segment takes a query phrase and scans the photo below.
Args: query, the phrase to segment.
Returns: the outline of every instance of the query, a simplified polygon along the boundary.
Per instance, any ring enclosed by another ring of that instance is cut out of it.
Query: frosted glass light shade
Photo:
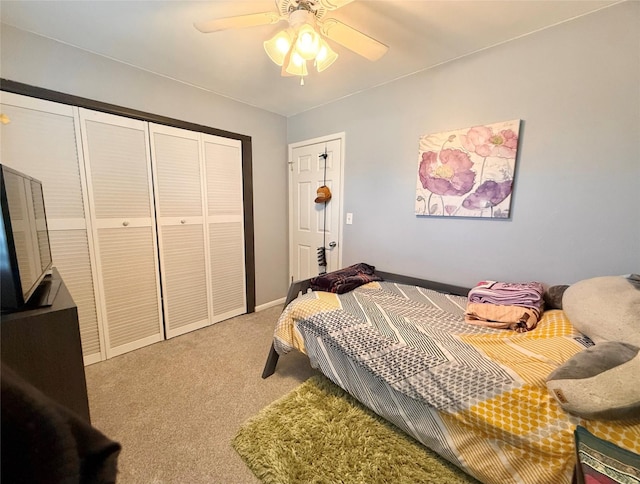
[[[285,71],[287,74],[297,76],[304,76],[308,75],[308,72],[306,64],[306,60],[301,57],[298,53],[294,51],[290,57],[290,59]]]
[[[320,48],[320,35],[316,32],[312,26],[308,24],[305,24],[300,27],[295,45],[295,49],[302,58],[306,60],[311,60],[315,58]]]
[[[278,65],[282,66],[287,53],[290,50],[292,42],[292,37],[288,30],[282,30],[269,40],[263,43],[265,51],[271,60]]]
[[[318,72],[321,72],[327,68],[338,58],[338,54],[334,51],[331,48],[325,40],[321,38],[320,44],[320,48],[315,61],[316,67]]]

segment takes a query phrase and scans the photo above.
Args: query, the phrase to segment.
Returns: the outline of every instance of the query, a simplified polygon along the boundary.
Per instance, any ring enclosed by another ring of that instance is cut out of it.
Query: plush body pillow
[[[640,349],[628,344],[616,342],[605,342],[589,348],[573,356],[563,365],[552,372],[547,379],[547,386],[551,393],[565,410],[573,414],[590,419],[615,420],[640,417],[640,387],[637,382],[640,374]]]
[[[607,341],[616,341],[629,343],[640,348],[640,290],[632,277],[618,276],[608,276],[583,280],[572,285],[563,292],[562,306],[564,311],[574,327],[597,343]]]

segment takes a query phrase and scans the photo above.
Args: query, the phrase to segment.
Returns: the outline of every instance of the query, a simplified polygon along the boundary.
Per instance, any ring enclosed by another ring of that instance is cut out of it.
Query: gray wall
[[[0,76],[7,79],[74,95],[251,136],[253,148],[254,213],[256,265],[256,305],[264,304],[284,297],[288,286],[287,227],[286,121],[284,117],[104,58],[3,24],[1,36]]]
[[[468,286],[484,279],[515,281],[538,280],[548,284],[570,283],[593,276],[640,272],[640,2],[627,2],[403,79],[288,119],[288,143],[346,131],[344,210],[354,214],[353,225],[344,226],[343,265],[364,261],[388,271]],[[414,216],[414,201],[418,161],[418,138],[422,135],[512,119],[522,119],[519,156],[512,202],[512,217],[510,221],[424,217]]]

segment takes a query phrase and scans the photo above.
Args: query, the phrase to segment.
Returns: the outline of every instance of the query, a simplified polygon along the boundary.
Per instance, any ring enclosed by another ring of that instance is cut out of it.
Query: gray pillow
[[[597,343],[607,341],[616,341],[629,343],[640,348],[640,291],[633,276],[607,276],[583,280],[572,285],[564,292],[562,304],[565,313],[574,327]]]
[[[549,287],[544,294],[545,309],[563,309],[562,303],[563,295],[566,290],[569,286],[567,285],[557,285]]]
[[[547,387],[565,411],[588,419],[612,420],[627,419],[640,417],[640,387],[637,382],[640,374],[640,349],[629,344],[614,342],[605,342],[589,348],[575,355],[549,375],[547,379]]]

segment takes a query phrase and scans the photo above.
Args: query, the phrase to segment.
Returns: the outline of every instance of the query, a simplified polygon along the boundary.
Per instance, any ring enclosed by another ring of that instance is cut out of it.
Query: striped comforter
[[[313,366],[378,414],[484,483],[570,483],[575,461],[573,430],[579,423],[596,435],[637,453],[640,449],[640,422],[612,422],[586,421],[564,412],[546,390],[545,377],[572,356],[592,344],[590,340],[574,329],[560,310],[546,311],[535,330],[524,333],[486,328],[464,323],[466,298],[444,294],[418,287],[386,282],[372,282],[345,294],[313,292],[300,296],[283,311],[275,330],[274,345],[280,355],[295,348],[307,354]]]

